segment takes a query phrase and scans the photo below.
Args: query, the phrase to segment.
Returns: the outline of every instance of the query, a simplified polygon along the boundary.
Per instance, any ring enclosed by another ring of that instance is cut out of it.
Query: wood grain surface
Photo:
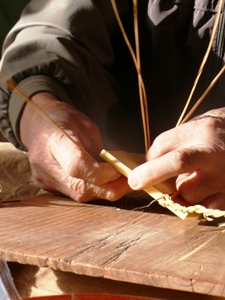
[[[134,211],[120,208],[94,204],[80,204],[62,197],[57,197],[50,194],[45,194],[34,198],[10,205],[2,205],[0,209],[0,255],[8,261],[71,272],[78,274],[111,279],[119,281],[190,292],[201,293],[209,295],[225,296],[225,258],[224,254],[225,242],[225,229],[213,223],[207,223],[197,219],[188,219],[183,221],[162,208],[157,209],[151,208],[147,211]]]
[[[88,294],[113,295],[125,295],[146,297],[148,300],[152,299],[175,300],[221,300],[225,297],[220,297],[196,293],[179,291],[170,289],[160,288],[144,285],[125,282],[112,280],[98,277],[94,277],[82,275],[78,275],[70,272],[64,272],[46,267],[39,267],[30,265],[26,265],[10,262],[8,262],[9,267],[16,287],[22,298],[27,298],[40,297],[54,295],[75,295],[80,294],[84,295]]]

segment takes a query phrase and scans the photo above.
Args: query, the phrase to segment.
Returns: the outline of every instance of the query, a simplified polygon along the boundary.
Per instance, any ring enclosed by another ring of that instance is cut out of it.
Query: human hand
[[[57,192],[68,196],[77,201],[84,202],[98,198],[114,201],[122,197],[126,192],[130,190],[127,184],[127,180],[123,177],[111,166],[104,162],[99,162],[99,154],[102,149],[102,145],[98,129],[84,114],[67,104],[59,101],[52,95],[45,93],[41,93],[33,96],[32,101],[44,110],[46,114],[60,126],[75,142],[72,141],[30,105],[26,105],[25,109],[22,116],[20,126],[21,140],[28,150],[29,159],[33,175],[44,190],[56,193]]]
[[[147,162],[141,165],[134,170],[128,180],[129,185],[134,189],[142,189],[148,186],[157,184],[171,178],[176,178],[175,184],[174,188],[188,204],[193,204],[200,203],[207,207],[225,209],[225,108],[220,108],[208,112],[195,118],[189,122],[163,133],[157,137],[148,152],[147,157]]]

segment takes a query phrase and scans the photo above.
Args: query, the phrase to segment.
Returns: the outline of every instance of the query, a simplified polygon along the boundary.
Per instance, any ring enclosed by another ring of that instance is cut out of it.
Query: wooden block
[[[55,270],[67,271],[82,275],[87,275],[95,277],[102,277],[119,281],[134,283],[164,288],[221,296],[225,296],[224,286],[225,278],[224,237],[225,232],[224,228],[213,227],[211,223],[202,223],[197,219],[189,219],[182,221],[175,216],[171,216],[168,211],[162,208],[161,213],[141,212],[97,205],[77,203],[62,197],[56,197],[49,194],[46,194],[8,206],[1,206],[0,211],[0,255],[7,260],[42,267],[49,267]]]

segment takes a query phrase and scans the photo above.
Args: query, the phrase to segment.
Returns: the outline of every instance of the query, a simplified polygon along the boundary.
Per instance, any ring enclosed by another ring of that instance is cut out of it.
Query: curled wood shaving
[[[181,219],[185,219],[188,214],[194,214],[203,215],[203,216],[207,221],[211,221],[215,218],[218,218],[225,217],[225,211],[224,211],[217,209],[213,209],[207,208],[199,204],[187,207],[173,201],[169,195],[163,195],[165,196],[157,200],[160,205],[169,209],[179,216],[179,214],[183,215],[187,215]]]
[[[189,215],[195,215],[193,214],[202,215],[207,221],[211,221],[215,218],[225,217],[225,212],[218,209],[210,209],[198,204],[197,205],[189,206],[181,205],[182,201],[178,195],[173,197],[169,195],[164,193],[152,186],[144,190],[145,192],[151,196],[154,200],[149,203],[149,205],[142,207],[138,207],[134,210],[145,208],[151,206],[152,203],[157,201],[161,206],[166,208],[173,212],[176,215],[183,220]],[[103,149],[100,154],[103,159],[109,163],[122,174],[127,177],[128,177],[132,170],[138,165],[137,158],[133,155],[129,153],[122,151],[113,151],[109,152]]]

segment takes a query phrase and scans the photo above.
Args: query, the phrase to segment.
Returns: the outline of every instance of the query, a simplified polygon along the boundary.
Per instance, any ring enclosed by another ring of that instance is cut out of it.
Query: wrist
[[[46,118],[41,112],[42,111],[49,116],[51,112],[55,110],[55,106],[57,102],[60,102],[56,97],[51,94],[47,93],[38,93],[31,98],[33,105],[29,103],[25,106],[23,113],[20,120],[20,139],[24,146],[28,149],[35,140],[37,136],[38,136],[42,133],[46,133],[46,127],[53,126]]]

